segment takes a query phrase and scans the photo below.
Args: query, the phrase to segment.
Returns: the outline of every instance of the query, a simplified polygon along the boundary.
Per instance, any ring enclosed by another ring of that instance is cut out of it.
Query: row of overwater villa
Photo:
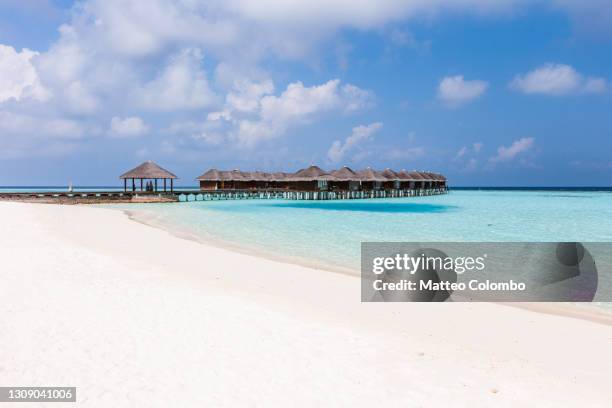
[[[233,192],[238,191],[272,193],[271,197],[281,196],[290,199],[306,199],[315,200],[338,199],[375,198],[416,196],[440,194],[447,192],[446,178],[442,174],[419,171],[396,171],[389,169],[378,171],[371,168],[355,171],[346,166],[339,169],[327,172],[316,166],[312,165],[293,173],[286,173],[282,172],[268,173],[259,171],[247,172],[238,170],[222,171],[215,169],[210,169],[196,179],[200,182],[200,190],[204,192],[219,191]]]
[[[74,191],[70,188],[63,191],[0,192],[0,200],[30,201],[73,204],[79,203],[128,202],[164,202],[259,198],[265,199],[320,200],[409,197],[447,193],[447,180],[442,174],[420,171],[396,171],[389,169],[378,171],[371,168],[355,171],[346,166],[329,172],[313,165],[294,173],[278,172],[271,173],[259,171],[248,172],[237,170],[226,171],[210,169],[195,179],[199,182],[199,189],[175,189],[174,182],[179,177],[150,160],[119,176],[123,183],[123,191],[113,190],[100,190]]]

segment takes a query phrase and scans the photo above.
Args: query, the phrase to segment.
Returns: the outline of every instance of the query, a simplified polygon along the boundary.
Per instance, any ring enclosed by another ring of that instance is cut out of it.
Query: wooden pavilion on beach
[[[145,185],[144,181],[151,182],[152,186],[152,191],[156,192],[160,191],[167,192],[167,180],[169,180],[169,191],[173,193],[173,183],[178,177],[150,160],[145,162],[133,169],[121,175],[119,178],[124,180],[124,191],[128,191],[127,179],[131,179],[131,191],[137,191],[136,179],[140,181],[140,191],[145,191]],[[158,190],[158,180],[163,180],[163,190]]]

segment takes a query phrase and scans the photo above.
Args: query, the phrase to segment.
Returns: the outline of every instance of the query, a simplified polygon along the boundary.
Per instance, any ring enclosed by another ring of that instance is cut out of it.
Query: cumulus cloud
[[[277,92],[265,69],[268,61],[282,62],[289,59],[316,65],[319,51],[341,30],[369,30],[383,33],[395,23],[417,18],[459,13],[485,15],[513,12],[525,4],[526,0],[502,0],[493,2],[484,0],[382,0],[377,2],[336,0],[237,0],[233,1],[213,0],[83,0],[74,5],[66,22],[58,29],[59,37],[38,54],[34,51],[15,51],[12,47],[0,46],[0,104],[11,102],[19,113],[40,119],[47,127],[53,119],[85,128],[84,123],[95,123],[99,128],[108,129],[108,119],[120,112],[134,112],[149,123],[163,123],[169,134],[184,135],[210,144],[232,139],[242,145],[250,145],[286,134],[291,127],[314,121],[326,114],[355,112],[372,104],[373,94],[356,86],[334,80],[317,86],[306,86],[294,78],[286,89]],[[486,83],[454,77],[441,87],[440,96],[452,106],[479,97],[486,89]],[[586,78],[583,85],[584,92],[597,92],[608,85],[600,78]],[[208,81],[213,68],[215,73],[240,72],[243,81],[232,89],[231,84],[238,76],[225,74],[225,80]],[[411,45],[415,40],[408,34],[397,30],[390,38],[397,44]],[[152,111],[161,112],[159,120],[148,120]],[[36,112],[25,106],[35,100]],[[29,137],[25,127],[22,137]]]
[[[523,154],[529,151],[533,148],[535,143],[535,139],[531,137],[525,137],[527,138],[522,138],[515,141],[508,147],[504,146],[500,146],[497,150],[497,154],[489,159],[490,162],[493,163],[505,162],[510,161]]]
[[[234,91],[230,92],[226,97],[227,109],[233,111],[248,113],[257,112],[261,107],[261,98],[265,95],[271,95],[274,91],[274,84],[270,79],[260,82],[254,82],[246,80],[241,80],[234,83]]]
[[[182,51],[177,55],[172,57],[160,75],[137,91],[137,97],[140,105],[151,110],[171,111],[197,109],[212,105],[217,97],[210,88],[205,73],[201,67],[203,55],[199,49],[187,49]]]
[[[510,87],[526,94],[540,94],[556,96],[583,93],[599,93],[604,92],[607,88],[607,82],[604,78],[592,77],[586,77],[578,72],[571,66],[563,64],[556,64],[548,63],[523,75],[517,75],[510,84]]]
[[[210,113],[206,121],[223,124],[229,137],[244,146],[251,146],[259,142],[281,136],[291,127],[306,124],[323,114],[333,112],[348,113],[368,107],[372,102],[372,94],[351,84],[341,84],[340,80],[334,79],[323,84],[307,87],[300,81],[289,84],[285,90],[279,95],[272,94],[274,87],[271,81],[265,81],[259,84],[249,83],[239,83],[235,88],[226,98],[226,103],[223,110]]]
[[[218,145],[226,140],[226,136],[222,121],[218,120],[210,120],[208,121],[195,121],[177,122],[173,123],[162,131],[163,134],[174,136],[196,142],[203,142],[209,145]]]
[[[76,142],[84,137],[86,130],[84,126],[78,122],[69,119],[25,114],[4,111],[0,111],[0,157],[5,158],[31,157],[65,152],[74,146]]]
[[[109,132],[112,137],[116,137],[120,138],[125,137],[135,137],[140,136],[146,133],[149,129],[142,119],[138,117],[128,117],[124,118],[116,117],[111,118],[110,130]]]
[[[42,137],[46,137],[62,139],[77,139],[82,137],[84,133],[84,127],[77,122],[72,120],[61,118],[36,116],[3,111],[0,111],[0,132],[6,137],[24,132],[29,133],[36,133]]]
[[[18,53],[13,47],[0,44],[0,103],[12,99],[19,101],[26,98],[30,98],[41,101],[48,99],[49,95],[46,89],[42,87],[36,70],[31,61],[38,53],[25,49]]]
[[[465,80],[462,74],[450,77],[446,77],[441,80],[438,87],[438,97],[449,105],[456,106],[467,102],[477,98],[484,94],[488,87],[488,82],[480,80]]]
[[[371,139],[372,135],[379,131],[384,125],[380,122],[376,122],[371,124],[358,126],[352,129],[352,134],[346,138],[344,142],[337,140],[333,142],[327,154],[328,159],[332,162],[336,163],[342,160],[348,152],[357,146]]]

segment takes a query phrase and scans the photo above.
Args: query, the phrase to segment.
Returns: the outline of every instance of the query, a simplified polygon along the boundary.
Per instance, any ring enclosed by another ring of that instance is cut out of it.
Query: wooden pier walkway
[[[448,193],[446,188],[441,189],[385,190],[347,191],[301,191],[279,190],[192,190],[156,191],[78,191],[74,192],[58,191],[32,192],[0,192],[0,201],[36,202],[68,204],[130,203],[149,203],[203,201],[223,200],[258,199],[312,200],[333,200],[410,197],[436,195]]]

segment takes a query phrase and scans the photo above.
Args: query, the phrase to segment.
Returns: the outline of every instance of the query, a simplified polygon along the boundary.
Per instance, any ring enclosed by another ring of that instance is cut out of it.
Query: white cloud
[[[473,143],[471,147],[468,146],[464,146],[459,149],[455,155],[455,160],[457,160],[470,155],[477,155],[481,150],[484,145],[480,142],[475,142],[477,143]]]
[[[455,76],[443,78],[439,84],[438,89],[438,97],[445,102],[453,106],[459,105],[477,98],[484,94],[488,87],[488,82],[480,80],[465,80],[462,75],[457,75]]]
[[[270,93],[275,89],[271,81],[267,81],[257,84],[238,84],[233,91],[228,94],[224,110],[208,114],[207,122],[217,122],[226,126],[226,134],[241,145],[246,146],[251,146],[261,141],[275,138],[284,134],[289,128],[308,123],[326,113],[334,112],[347,113],[368,107],[372,104],[372,94],[353,85],[347,84],[343,85],[336,79],[317,86],[306,87],[302,82],[296,82],[289,84],[285,90],[278,96]]]
[[[457,152],[455,156],[455,159],[458,159],[463,157],[468,153],[468,149],[466,146],[462,146]]]
[[[585,77],[569,65],[548,63],[524,75],[517,75],[511,83],[510,87],[526,94],[540,94],[556,96],[581,93],[600,93],[605,91],[607,87],[607,82],[604,78],[589,77]]]
[[[215,101],[216,97],[210,88],[204,71],[200,68],[204,56],[199,49],[186,49],[173,57],[160,75],[152,81],[144,85],[142,89],[137,92],[137,97],[141,106],[151,110],[170,111],[196,109],[202,108],[212,105]]]
[[[249,113],[258,111],[261,106],[261,100],[262,96],[272,94],[274,91],[274,85],[271,80],[267,80],[257,83],[246,80],[236,81],[234,87],[234,91],[229,93],[226,97],[227,108],[232,111],[245,112]]]
[[[484,144],[480,142],[476,142],[469,146],[463,146],[459,149],[451,161],[455,162],[459,166],[461,171],[474,171],[478,166],[478,157],[484,145]]]
[[[75,121],[61,118],[36,116],[3,111],[0,111],[0,132],[2,136],[7,138],[20,133],[36,133],[37,136],[49,138],[66,139],[77,139],[82,137],[84,133],[84,129],[82,125]]]
[[[200,141],[210,145],[218,145],[227,139],[224,131],[222,121],[216,119],[203,122],[190,121],[173,123],[167,128],[162,131],[162,133],[183,138],[187,138],[197,142]]]
[[[390,160],[394,160],[411,161],[415,160],[425,155],[425,148],[421,147],[410,147],[412,148],[400,149],[393,149],[386,153],[385,157]]]
[[[280,96],[266,95],[261,100],[261,116],[263,121],[270,122],[280,122],[285,123],[291,120],[304,120],[319,112],[338,110],[346,112],[355,111],[366,107],[372,102],[370,93],[350,84],[340,85],[340,80],[336,79],[317,86],[305,87],[302,82],[295,82],[288,85],[286,90]]]
[[[41,85],[36,69],[32,64],[32,60],[38,53],[25,49],[18,53],[13,47],[0,44],[0,103],[12,99],[19,101],[25,98],[32,98],[36,100],[43,101],[49,99],[49,94]]]
[[[63,90],[63,97],[68,106],[71,113],[82,114],[90,114],[95,112],[100,106],[100,102],[84,84],[81,81],[77,80],[69,83]]]
[[[364,29],[376,27],[389,22],[418,16],[431,15],[447,11],[463,11],[475,13],[498,13],[512,9],[514,5],[524,2],[520,0],[500,0],[493,2],[485,0],[382,0],[376,1],[318,0],[305,1],[301,0],[240,0],[228,2],[227,7],[250,20],[271,24],[285,23],[291,25],[301,25],[315,22],[323,27],[349,26]]]
[[[0,111],[0,158],[14,158],[40,156],[64,153],[73,148],[76,142],[84,137],[86,130],[84,126],[78,122],[63,118],[30,115],[4,111]]]
[[[109,132],[111,136],[120,138],[125,137],[135,137],[140,136],[146,133],[149,129],[142,119],[138,117],[127,117],[123,119],[119,117],[114,117],[111,119],[110,132]]]
[[[352,129],[352,134],[345,139],[344,143],[339,140],[334,141],[327,154],[329,161],[336,163],[342,160],[346,154],[358,145],[371,139],[372,135],[380,130],[384,125],[380,122],[376,122],[371,124],[358,126]]]
[[[180,0],[82,0],[73,7],[55,42],[43,45],[46,52],[20,51],[4,46],[0,51],[0,103],[11,100],[11,109],[48,123],[53,120],[79,119],[69,123],[85,126],[79,121],[88,121],[88,135],[93,126],[108,129],[108,118],[116,112],[134,112],[149,123],[189,124],[176,133],[209,143],[217,143],[229,139],[245,146],[281,136],[293,127],[316,120],[326,114],[353,112],[372,104],[372,94],[355,86],[332,81],[316,86],[306,86],[292,78],[286,90],[275,91],[267,67],[292,59],[315,67],[325,59],[318,51],[334,44],[340,30],[366,30],[383,33],[397,22],[404,22],[414,18],[436,18],[441,15],[462,14],[488,15],[515,12],[531,0],[394,0],[367,1],[329,0]],[[478,81],[465,81],[461,77],[460,86],[444,93],[452,106],[477,97]],[[600,78],[586,78],[584,84],[584,91],[597,92],[606,87],[606,82]],[[408,32],[395,31],[390,38],[398,44],[412,45],[415,41]],[[149,120],[149,111],[163,112],[159,119]],[[215,81],[211,84],[207,72],[215,72]],[[212,110],[205,123],[198,124],[199,118],[205,117]],[[31,137],[25,130],[20,133],[24,138]],[[51,96],[53,103],[43,103]],[[30,100],[37,101],[33,110]]]
[[[523,154],[529,151],[533,148],[535,143],[535,139],[531,137],[522,138],[515,141],[508,147],[504,146],[500,146],[497,150],[497,154],[489,159],[491,163],[510,161],[514,159],[518,156]]]
[[[553,0],[551,5],[566,12],[573,21],[578,31],[599,35],[609,35],[612,31],[612,11],[609,0],[584,0],[580,1],[574,0]]]

